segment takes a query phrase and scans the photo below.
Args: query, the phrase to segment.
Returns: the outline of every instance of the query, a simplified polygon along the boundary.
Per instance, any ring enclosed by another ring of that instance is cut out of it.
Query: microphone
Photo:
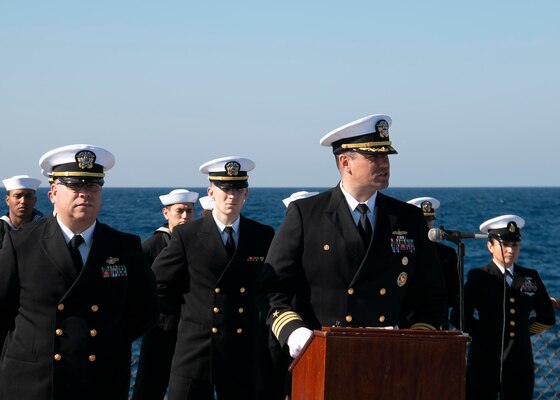
[[[488,235],[479,233],[467,232],[462,232],[456,231],[446,230],[442,228],[431,228],[428,233],[428,238],[434,242],[442,240],[454,241],[458,241],[462,239],[488,239]]]

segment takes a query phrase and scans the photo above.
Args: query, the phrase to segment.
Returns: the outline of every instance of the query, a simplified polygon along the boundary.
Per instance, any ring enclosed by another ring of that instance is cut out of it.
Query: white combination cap
[[[27,175],[17,175],[10,178],[5,179],[2,181],[7,191],[21,189],[27,189],[36,191],[39,186],[41,182],[39,179],[32,178]]]
[[[374,154],[397,154],[397,151],[393,148],[389,139],[389,127],[391,126],[392,120],[389,116],[381,114],[374,114],[349,123],[334,130],[325,135],[320,141],[321,146],[332,146],[334,155],[347,151],[354,151],[369,155]]]
[[[200,195],[196,192],[192,192],[188,190],[184,189],[174,189],[169,194],[158,196],[163,205],[166,206],[181,203],[195,203]]]
[[[289,197],[282,200],[286,208],[293,201],[313,196],[319,193],[320,192],[297,191],[299,192],[292,193]]]
[[[53,149],[46,153],[40,158],[39,163],[43,174],[49,178],[49,183],[57,179],[66,180],[86,180],[103,181],[104,172],[112,168],[115,163],[115,158],[112,153],[105,149],[94,145],[86,144],[74,144]]]
[[[255,163],[251,160],[247,158],[235,156],[227,156],[209,161],[201,165],[199,169],[201,173],[208,175],[208,179],[217,186],[224,189],[231,188],[243,188],[248,187],[248,177],[247,172],[253,170],[255,167]]]
[[[480,226],[480,231],[489,235],[489,237],[493,237],[505,241],[511,242],[520,241],[521,234],[520,233],[520,229],[524,227],[525,223],[524,219],[516,215],[509,214],[496,217],[483,222]]]

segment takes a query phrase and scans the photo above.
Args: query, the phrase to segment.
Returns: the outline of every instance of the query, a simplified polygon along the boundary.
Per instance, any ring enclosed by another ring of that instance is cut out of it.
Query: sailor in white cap
[[[1,249],[4,236],[8,231],[19,229],[23,225],[29,222],[38,220],[44,215],[34,208],[36,203],[36,192],[41,182],[40,180],[31,177],[27,175],[17,175],[2,181],[7,191],[5,199],[8,210],[6,214],[0,217],[0,247]]]
[[[555,315],[551,300],[537,271],[515,263],[520,253],[521,231],[525,224],[524,219],[516,215],[506,214],[487,220],[480,225],[480,231],[488,235],[487,247],[491,255],[491,261],[483,267],[472,269],[468,272],[465,287],[464,305],[465,331],[472,337],[467,364],[467,399],[488,399],[493,398],[528,400],[533,398],[534,378],[534,365],[530,337],[551,328],[555,323]],[[453,309],[452,322],[457,321],[461,310]]]
[[[163,399],[167,390],[172,359],[177,337],[177,328],[179,321],[179,314],[162,316],[159,323],[143,336],[141,345],[137,371],[132,400],[153,399]],[[176,226],[187,223],[193,219],[194,213],[194,204],[199,197],[199,193],[183,189],[175,189],[167,194],[158,196],[163,205],[162,212],[165,222],[147,239],[142,244],[142,248],[150,266],[170,240],[172,231]]]
[[[388,155],[397,153],[389,138],[389,131],[392,121],[388,115],[376,114],[354,121],[330,132],[320,140],[320,144],[332,148],[341,179],[336,187],[311,197],[289,203],[284,220],[274,238],[265,262],[273,271],[262,284],[269,289],[270,310],[268,322],[281,345],[289,347],[290,354],[294,357],[299,353],[314,329],[319,329],[323,326],[372,327],[398,327],[420,329],[440,329],[445,313],[445,287],[435,248],[428,238],[427,227],[419,208],[379,193],[389,185],[390,168]]]
[[[210,183],[206,193],[214,200],[213,214],[176,227],[173,231],[171,241],[154,262],[153,268],[157,281],[162,312],[173,313],[180,309],[181,319],[169,383],[169,399],[213,399],[215,391],[218,399],[257,399],[262,373],[260,359],[261,334],[265,326],[260,317],[262,309],[257,290],[264,267],[264,260],[274,233],[273,228],[244,217],[241,213],[248,191],[248,172],[254,169],[255,163],[247,157],[229,156],[212,160],[200,166],[200,172],[207,175]]]
[[[101,191],[106,171],[114,165],[114,156],[105,149],[92,145],[78,144],[58,148],[45,153],[40,160],[40,166],[50,182],[50,197],[56,213],[26,226],[15,235],[7,235],[0,253],[0,330],[8,330],[0,362],[0,399],[100,399],[127,400],[130,376],[131,342],[143,334],[158,321],[158,305],[154,279],[144,257],[139,236],[120,232],[96,220],[101,204]]]
[[[297,200],[313,196],[319,193],[319,192],[298,191],[293,193],[288,197],[283,199],[282,201],[286,208],[287,207],[288,207],[291,202]]]
[[[214,207],[214,201],[209,195],[198,198],[202,208],[202,216],[205,216],[211,213]]]
[[[439,242],[434,242],[444,277],[447,291],[447,303],[448,311],[443,326],[444,329],[449,329],[449,310],[454,304],[459,294],[460,279],[458,269],[458,261],[457,252],[451,247]],[[434,197],[425,196],[412,199],[406,202],[416,206],[421,209],[429,229],[434,228],[434,221],[437,219],[436,212],[440,207],[440,201]]]

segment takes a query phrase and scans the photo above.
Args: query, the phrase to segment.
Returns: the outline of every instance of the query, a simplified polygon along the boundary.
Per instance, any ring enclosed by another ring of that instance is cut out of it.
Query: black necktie
[[[356,208],[361,214],[359,222],[357,226],[359,232],[363,239],[364,243],[369,244],[371,238],[372,232],[372,227],[368,217],[367,216],[367,212],[370,210],[366,204],[358,204]]]
[[[79,273],[83,267],[83,262],[78,248],[84,241],[83,237],[80,234],[74,235],[68,244],[69,249],[77,272]]]
[[[512,285],[513,277],[513,276],[512,272],[508,269],[506,269],[506,281],[510,287]]]
[[[228,256],[230,259],[233,255],[235,251],[235,243],[233,237],[233,229],[230,225],[225,227],[225,231],[227,234],[227,239],[225,247],[228,254]]]

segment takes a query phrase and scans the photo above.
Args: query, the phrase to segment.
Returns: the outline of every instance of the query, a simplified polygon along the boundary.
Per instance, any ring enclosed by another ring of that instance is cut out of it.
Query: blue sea
[[[522,231],[522,247],[518,264],[537,269],[550,295],[556,298],[560,297],[560,269],[558,260],[560,244],[560,188],[554,188],[388,188],[384,193],[404,201],[421,196],[429,196],[437,198],[441,203],[435,226],[442,226],[449,230],[469,232],[479,232],[478,227],[485,220],[504,214],[517,214],[525,219],[526,224]],[[103,205],[98,219],[114,228],[139,235],[142,240],[148,238],[163,221],[160,202],[158,196],[166,193],[175,188],[117,188],[105,187],[103,191]],[[250,188],[249,196],[242,213],[247,217],[272,226],[276,229],[280,226],[286,209],[281,201],[292,193],[300,190],[323,191],[329,188],[295,188]],[[465,272],[488,262],[489,254],[484,240],[469,239],[462,241],[465,245],[465,256],[464,260]],[[37,208],[46,214],[53,210],[46,194],[47,188],[39,188]],[[560,393],[560,382],[557,377],[552,377],[554,389],[537,398],[556,398],[553,392]],[[551,354],[559,348],[558,323],[552,333],[555,338],[553,345],[548,347]],[[188,188],[202,196],[206,195],[206,188]],[[543,354],[536,357],[538,362],[542,358],[547,359],[549,355]],[[6,212],[5,203],[0,210],[2,214]],[[197,204],[197,216],[200,216],[200,204]]]

